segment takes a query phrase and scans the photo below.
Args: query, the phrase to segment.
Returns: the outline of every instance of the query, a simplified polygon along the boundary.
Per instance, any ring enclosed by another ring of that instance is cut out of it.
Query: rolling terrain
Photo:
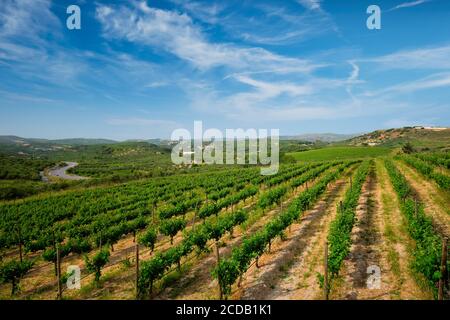
[[[10,144],[3,150],[1,187],[6,191],[39,188],[35,191],[0,203],[0,299],[54,299],[58,297],[58,260],[61,268],[62,298],[67,299],[266,299],[428,299],[449,298],[448,279],[442,268],[442,248],[450,231],[450,184],[448,143],[441,135],[419,134],[408,129],[396,129],[392,136],[372,134],[354,138],[346,144],[311,143],[301,146],[290,143],[279,172],[273,176],[261,176],[256,166],[173,166],[170,161],[170,149],[142,141],[76,145],[65,145],[64,149],[41,151],[36,155],[12,154]],[[80,163],[67,173],[90,178],[78,181],[65,181],[64,175],[42,182],[38,173],[71,161]],[[80,266],[82,288],[73,290],[66,287],[67,269],[71,265]],[[381,146],[368,146],[364,141],[384,136]],[[409,141],[415,150],[405,149],[400,141]],[[374,278],[370,270],[379,270],[379,278]],[[135,272],[138,257],[139,273]]]

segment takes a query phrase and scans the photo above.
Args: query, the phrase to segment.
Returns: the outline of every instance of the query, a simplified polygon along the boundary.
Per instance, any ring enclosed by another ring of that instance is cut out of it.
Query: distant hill
[[[318,141],[325,142],[337,142],[346,140],[350,139],[359,135],[360,134],[345,134],[323,133],[312,133],[310,134],[304,134],[289,136],[282,136],[281,135],[280,140],[296,140],[310,142],[314,142]]]
[[[29,144],[45,144],[50,145],[54,144],[61,145],[87,145],[106,144],[110,144],[117,143],[117,141],[106,139],[91,139],[81,138],[59,139],[54,140],[46,139],[28,138],[24,138],[16,136],[0,136],[0,144],[16,144],[20,145]]]
[[[117,143],[117,141],[106,139],[92,139],[78,138],[74,138],[72,139],[68,139],[48,140],[52,143],[58,144],[77,145],[89,145],[108,144],[112,144]]]
[[[84,138],[62,139],[52,140],[46,139],[24,138],[16,136],[0,136],[0,152],[6,154],[16,154],[42,156],[55,156],[59,158],[59,155],[68,153],[74,156],[81,151],[84,156],[86,152],[93,155],[98,153],[110,152],[116,154],[143,154],[155,152],[167,153],[168,151],[166,146],[153,143],[146,141],[133,141],[119,142],[107,139],[88,139]]]
[[[414,146],[420,148],[437,148],[450,147],[450,128],[443,128],[419,126],[411,127],[396,128],[384,130],[379,130],[356,137],[345,141],[347,144],[359,146],[365,145],[372,146],[382,146],[395,147],[400,146],[408,142]]]
[[[170,140],[164,139],[154,138],[156,139],[137,139],[127,140],[124,142],[144,142],[152,144],[163,147],[170,147],[172,144]]]

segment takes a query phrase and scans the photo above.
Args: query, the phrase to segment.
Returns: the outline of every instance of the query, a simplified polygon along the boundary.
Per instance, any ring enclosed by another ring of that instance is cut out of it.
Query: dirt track
[[[47,182],[49,177],[50,178],[57,178],[67,180],[80,180],[89,179],[86,177],[84,177],[76,175],[67,174],[67,170],[68,170],[77,166],[78,166],[78,163],[74,162],[65,162],[67,166],[60,167],[56,167],[48,169],[45,176],[43,176],[43,181],[46,177]]]

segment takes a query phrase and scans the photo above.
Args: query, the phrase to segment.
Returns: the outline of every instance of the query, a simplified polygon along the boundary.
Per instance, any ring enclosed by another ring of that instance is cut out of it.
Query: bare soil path
[[[383,251],[385,239],[382,235],[382,217],[380,209],[379,189],[377,188],[378,182],[375,172],[372,168],[362,188],[361,194],[355,214],[356,220],[351,237],[352,243],[348,257],[345,259],[337,281],[335,283],[337,288],[333,289],[331,296],[332,299],[347,299],[351,300],[358,299],[366,300],[377,299],[391,299],[391,293],[395,290],[392,284],[393,277],[387,265],[387,261]]]
[[[382,287],[387,285],[384,283],[388,280],[389,294],[389,298],[385,295],[385,299],[398,299],[413,300],[418,299],[422,300],[427,299],[432,299],[432,293],[427,290],[421,288],[416,281],[416,277],[408,266],[413,258],[410,252],[414,246],[414,242],[409,236],[406,227],[406,222],[400,210],[399,202],[392,185],[383,161],[380,159],[376,159],[376,169],[377,185],[375,191],[375,199],[379,206],[378,214],[379,218],[378,230],[381,237],[381,257],[380,262]]]
[[[328,187],[326,192],[319,200],[312,209],[305,212],[298,222],[294,223],[286,232],[284,241],[278,238],[273,242],[271,252],[263,255],[259,260],[259,269],[254,265],[246,272],[242,286],[235,293],[233,297],[246,300],[263,299],[315,299],[320,292],[315,272],[310,269],[321,266],[318,262],[320,255],[320,247],[326,239],[326,227],[331,220],[331,214],[343,193],[351,172],[347,172],[343,177]]]
[[[396,164],[399,169],[408,181],[421,202],[425,204],[425,213],[432,218],[435,227],[438,232],[444,235],[448,238],[450,238],[450,194],[441,190],[432,182],[421,176],[418,172],[411,168],[401,161],[397,161]]]

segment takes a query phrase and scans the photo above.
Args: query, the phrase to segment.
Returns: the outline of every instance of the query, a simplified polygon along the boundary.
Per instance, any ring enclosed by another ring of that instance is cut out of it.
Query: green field
[[[288,153],[287,155],[292,157],[299,161],[317,161],[340,160],[349,159],[372,158],[387,155],[393,150],[389,148],[379,147],[329,147],[301,152]]]

